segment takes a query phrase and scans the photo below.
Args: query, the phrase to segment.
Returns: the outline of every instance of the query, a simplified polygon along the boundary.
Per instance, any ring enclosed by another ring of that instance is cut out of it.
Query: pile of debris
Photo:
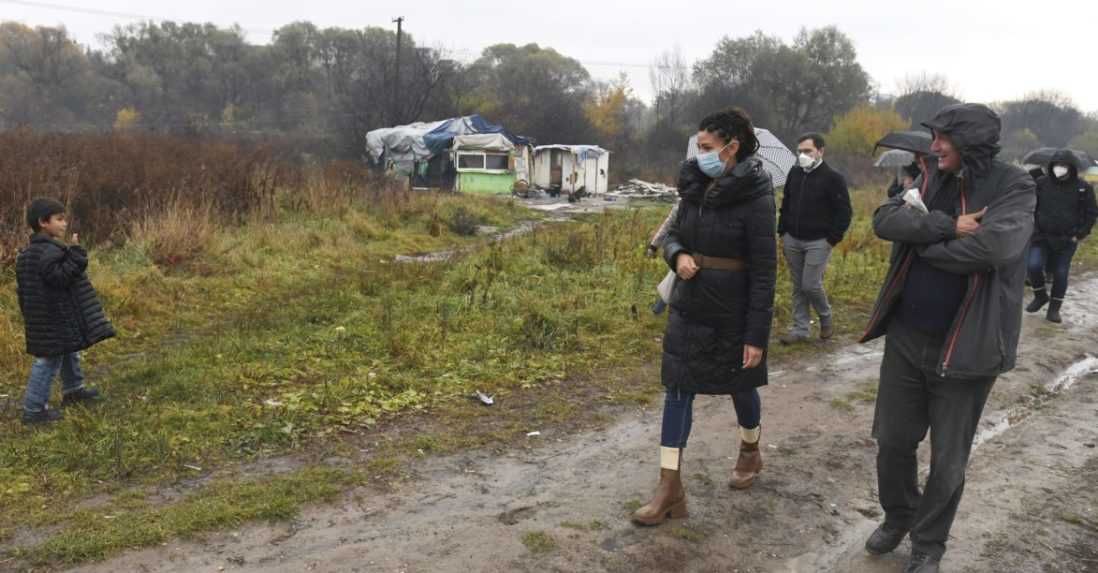
[[[632,179],[628,183],[617,186],[615,189],[607,192],[607,196],[628,198],[633,199],[646,199],[655,200],[672,203],[677,200],[678,194],[675,187],[659,183],[653,183],[647,182],[637,179]]]

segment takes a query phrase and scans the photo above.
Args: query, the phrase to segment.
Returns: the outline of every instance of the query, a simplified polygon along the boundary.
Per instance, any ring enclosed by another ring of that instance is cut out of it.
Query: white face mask
[[[1061,165],[1053,166],[1052,171],[1055,177],[1059,179],[1065,178],[1069,173],[1069,167]]]
[[[803,169],[807,170],[812,168],[816,165],[817,159],[805,153],[801,153],[798,157],[798,165]]]

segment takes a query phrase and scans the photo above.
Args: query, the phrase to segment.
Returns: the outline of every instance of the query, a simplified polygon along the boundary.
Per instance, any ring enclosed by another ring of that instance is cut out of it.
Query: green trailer
[[[457,173],[456,190],[460,192],[479,194],[510,194],[518,181],[528,185],[530,181],[531,152],[528,146],[517,146],[501,134],[475,134],[455,137],[452,148],[453,160]]]

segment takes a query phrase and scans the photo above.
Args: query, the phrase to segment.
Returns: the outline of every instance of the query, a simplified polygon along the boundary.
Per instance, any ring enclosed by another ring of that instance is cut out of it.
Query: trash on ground
[[[475,398],[479,400],[483,404],[489,406],[494,405],[494,397],[479,391],[475,391]]]
[[[660,183],[651,183],[637,179],[633,179],[626,183],[618,186],[614,189],[604,194],[610,197],[621,197],[643,199],[651,199],[669,202],[674,202],[678,195],[676,187]]]

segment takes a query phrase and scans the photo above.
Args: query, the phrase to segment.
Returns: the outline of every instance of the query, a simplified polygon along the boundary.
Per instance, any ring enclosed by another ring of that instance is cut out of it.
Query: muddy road
[[[158,548],[131,552],[111,561],[74,569],[83,572],[317,571],[322,572],[620,572],[657,571],[712,572],[826,571],[868,573],[900,571],[910,549],[906,541],[892,556],[867,557],[861,545],[881,517],[875,493],[875,445],[869,434],[882,343],[868,345],[844,347],[828,355],[772,365],[771,385],[763,390],[764,471],[751,490],[734,492],[727,485],[737,448],[734,413],[729,399],[699,397],[693,435],[683,466],[692,517],[655,528],[636,528],[628,522],[628,505],[645,500],[656,481],[660,402],[617,418],[602,431],[576,435],[558,431],[531,438],[542,445],[503,454],[472,452],[427,460],[415,469],[420,478],[384,495],[349,495],[337,504],[309,509],[291,524],[252,525]],[[988,403],[968,476],[967,488],[942,571],[1098,572],[1098,284],[1096,275],[1076,280],[1061,328],[1049,324],[1040,315],[1026,316],[1019,368],[998,381]]]

